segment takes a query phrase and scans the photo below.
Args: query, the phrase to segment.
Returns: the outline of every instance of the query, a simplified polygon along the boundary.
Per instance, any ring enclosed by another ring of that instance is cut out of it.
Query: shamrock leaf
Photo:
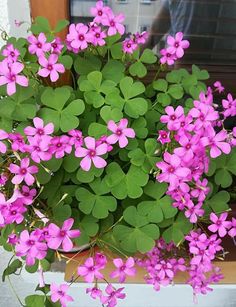
[[[158,223],[162,222],[164,218],[168,219],[175,216],[177,212],[177,209],[172,206],[172,202],[170,196],[166,195],[165,194],[167,190],[167,184],[163,183],[155,183],[151,181],[150,180],[148,184],[144,189],[144,193],[150,197],[150,200],[140,202],[138,206],[138,212],[143,215],[147,217],[148,221],[154,223]]]
[[[76,197],[79,202],[79,208],[83,213],[88,214],[92,213],[92,215],[96,218],[100,219],[105,218],[109,215],[109,211],[112,212],[116,210],[117,204],[116,200],[113,196],[105,195],[110,192],[110,188],[103,182],[99,178],[89,184],[94,193],[93,193],[88,190],[84,188],[78,188],[76,192]]]
[[[109,60],[105,65],[102,70],[102,74],[104,79],[114,81],[115,83],[119,83],[120,81],[124,76],[125,67],[124,64],[119,61],[115,60]]]
[[[131,226],[122,225],[118,225],[114,227],[113,233],[115,237],[119,241],[121,246],[124,250],[129,252],[134,253],[138,251],[142,253],[145,253],[149,251],[153,248],[155,244],[155,240],[159,238],[160,233],[157,225],[151,224],[148,222],[147,218],[139,214],[135,206],[129,206],[124,212],[124,220]]]
[[[209,199],[206,201],[206,205],[210,206],[213,211],[217,213],[221,213],[228,210],[229,208],[228,203],[230,200],[230,194],[226,191],[220,191],[214,195]]]
[[[126,175],[121,168],[116,162],[111,162],[106,169],[107,174],[104,180],[111,190],[111,193],[118,199],[125,199],[127,196],[134,199],[140,197],[143,193],[142,187],[146,185],[148,181],[149,176],[138,167],[131,164],[129,171]]]
[[[86,53],[84,57],[79,56],[77,55],[75,60],[74,65],[75,70],[78,75],[87,75],[91,72],[98,71],[100,71],[102,64],[102,63],[99,58],[95,56],[90,53]]]
[[[80,99],[73,100],[73,101],[66,105],[67,102],[71,95],[70,90],[66,87],[61,87],[63,88],[58,88],[54,90],[51,88],[47,88],[43,93],[41,97],[41,102],[42,100],[43,105],[48,106],[42,108],[39,113],[40,116],[46,123],[51,122],[53,123],[56,131],[60,129],[64,132],[77,128],[79,124],[79,120],[77,116],[83,113],[85,109],[84,102]]]
[[[102,175],[103,171],[103,169],[97,169],[93,165],[89,171],[84,171],[83,169],[79,168],[76,175],[77,180],[82,183],[89,183],[93,181],[95,177],[100,177]]]
[[[143,78],[147,73],[147,69],[145,65],[143,64],[154,64],[157,60],[157,58],[152,50],[148,49],[145,49],[141,56],[142,57],[139,57],[139,53],[136,58],[137,61],[129,66],[129,71],[132,76],[138,76],[139,78]]]

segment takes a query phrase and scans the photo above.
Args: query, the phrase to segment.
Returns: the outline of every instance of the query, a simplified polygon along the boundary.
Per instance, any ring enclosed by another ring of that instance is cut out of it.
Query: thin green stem
[[[21,306],[25,307],[25,306],[21,301],[21,300],[18,295],[14,288],[10,279],[9,275],[8,274],[7,278],[11,288],[18,301]]]

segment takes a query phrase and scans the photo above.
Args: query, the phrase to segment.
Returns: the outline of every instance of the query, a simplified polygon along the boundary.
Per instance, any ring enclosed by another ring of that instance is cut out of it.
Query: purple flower
[[[8,235],[8,238],[7,243],[12,245],[16,245],[18,242],[18,237],[15,233],[11,233],[13,234]]]
[[[78,157],[83,158],[80,163],[81,168],[86,171],[89,171],[91,167],[92,161],[96,168],[103,168],[107,165],[106,161],[102,158],[99,156],[103,155],[107,153],[107,145],[103,143],[103,144],[96,146],[96,142],[94,138],[90,137],[85,137],[84,142],[87,148],[82,148],[84,147],[77,148],[75,152],[75,156]]]
[[[24,69],[24,65],[22,63],[16,62],[9,64],[5,60],[1,62],[0,63],[0,86],[3,85],[7,84],[7,93],[9,96],[13,95],[16,91],[16,84],[18,84],[24,87],[28,87],[28,79],[24,76],[18,74]]]
[[[50,238],[48,241],[48,247],[52,249],[56,250],[62,245],[63,250],[66,252],[70,251],[73,247],[73,244],[70,238],[75,238],[80,236],[80,231],[78,230],[71,230],[72,227],[75,219],[71,218],[66,220],[65,220],[61,228],[60,228],[52,222],[48,227],[48,230]]]
[[[58,55],[56,54],[51,54],[48,59],[42,55],[42,56],[39,57],[39,64],[44,68],[39,69],[38,74],[39,75],[42,77],[46,77],[50,76],[50,80],[53,82],[56,82],[59,78],[59,74],[57,73],[64,73],[65,71],[63,64],[59,63],[57,63],[58,59]]]
[[[178,185],[180,181],[181,180],[189,176],[191,172],[189,168],[183,167],[181,166],[181,162],[180,158],[176,155],[174,154],[172,155],[165,151],[164,156],[164,161],[159,162],[155,165],[162,170],[162,174],[161,174],[157,176],[157,180],[160,182],[167,182],[170,184],[169,188],[170,190],[174,190]]]
[[[224,92],[224,88],[225,89],[222,85],[220,81],[216,81],[214,84],[215,90],[219,92],[220,93]]]
[[[173,279],[174,275],[173,268],[172,264],[168,261],[167,262],[163,260],[159,262],[161,263],[156,264],[155,267],[156,273],[161,280],[168,278]]]
[[[47,43],[47,39],[44,33],[40,33],[38,37],[37,37],[33,35],[29,36],[27,39],[30,44],[28,49],[30,54],[36,54],[38,58],[39,57],[44,56],[45,51],[46,52],[49,52],[51,48],[51,44],[49,43]]]
[[[160,119],[161,122],[163,123],[167,123],[167,128],[172,131],[177,130],[179,129],[181,125],[181,121],[180,120],[184,114],[184,111],[182,106],[178,106],[175,111],[174,108],[171,106],[169,106],[165,108],[165,111],[167,115],[162,115]]]
[[[236,218],[232,218],[232,221],[230,227],[231,228],[229,232],[228,231],[228,235],[232,237],[233,239],[236,235]]]
[[[186,135],[182,134],[178,142],[183,147],[179,147],[174,149],[174,153],[180,157],[186,162],[191,161],[194,157],[200,146],[199,141],[200,137],[197,135],[191,136],[191,138],[188,138]]]
[[[105,290],[108,295],[109,296],[102,296],[101,299],[102,304],[107,304],[107,307],[115,307],[117,304],[117,299],[124,299],[126,296],[126,294],[121,292],[125,289],[124,288],[114,289],[112,285],[110,284],[108,284]]]
[[[138,45],[137,44],[134,40],[130,38],[126,38],[123,42],[123,44],[122,48],[124,53],[133,54],[133,52],[137,49]]]
[[[135,263],[133,257],[129,257],[124,264],[123,260],[121,258],[117,258],[113,260],[114,265],[118,268],[110,274],[110,277],[113,278],[119,278],[119,282],[121,283],[125,282],[126,276],[133,276],[136,274],[136,270],[134,267]]]
[[[48,150],[50,145],[51,137],[47,136],[40,137],[36,135],[37,136],[31,137],[29,135],[28,140],[30,144],[25,147],[28,152],[30,152],[32,160],[37,163],[40,163],[41,159],[43,161],[48,161],[51,159],[52,155]]]
[[[182,58],[184,54],[184,49],[185,49],[189,48],[189,44],[190,45],[188,40],[183,40],[183,33],[181,32],[177,32],[179,33],[176,33],[175,37],[173,37],[169,35],[167,38],[167,44],[168,42],[170,52],[173,53],[171,52],[175,53],[177,58]]]
[[[65,153],[70,154],[72,150],[72,147],[71,140],[68,136],[64,135],[60,136],[53,137],[51,140],[50,151],[50,152],[55,155],[56,158],[59,159],[63,157],[64,157]]]
[[[81,131],[79,130],[71,130],[67,133],[71,136],[71,144],[75,146],[75,148],[81,147],[83,144],[83,136]]]
[[[135,38],[134,39],[137,44],[145,44],[148,38],[148,34],[149,36],[148,32],[145,31],[141,33],[138,32],[135,34]]]
[[[12,150],[15,151],[25,152],[25,145],[27,144],[25,144],[23,136],[19,133],[10,133],[9,135],[9,139],[13,141],[11,145]]]
[[[17,244],[15,249],[16,251],[16,255],[21,257],[26,256],[26,264],[31,266],[35,264],[35,259],[37,259],[41,260],[45,258],[47,253],[47,244],[42,242],[40,242],[39,237],[35,231],[30,234],[27,230],[23,230],[25,231],[22,231],[19,238],[19,242]]]
[[[106,256],[102,253],[96,253],[95,256],[95,262],[101,269],[105,268],[106,264],[107,264],[107,260]]]
[[[57,303],[55,302],[59,301],[62,307],[66,307],[67,303],[67,302],[71,302],[74,301],[72,297],[67,294],[67,293],[69,286],[70,285],[64,284],[58,286],[54,283],[53,282],[50,286],[51,295],[51,299],[53,303]]]
[[[199,101],[194,101],[195,108],[192,108],[189,113],[192,117],[197,119],[195,123],[195,129],[198,130],[203,127],[204,128],[208,127],[210,123],[208,122],[212,122],[218,120],[219,116],[218,112],[215,111],[213,107],[204,103],[198,102]]]
[[[84,264],[84,265],[79,266],[77,270],[78,275],[82,276],[86,282],[91,283],[95,280],[93,279],[103,279],[103,275],[99,270],[102,268],[97,264],[95,264],[94,260],[92,257],[88,257],[90,258],[87,258]]]
[[[10,63],[17,62],[18,58],[20,54],[19,50],[14,48],[13,44],[8,44],[4,49],[2,52],[2,55],[6,57],[7,57],[7,62]]]
[[[108,36],[112,36],[118,33],[122,36],[125,32],[125,28],[123,24],[121,23],[124,21],[125,17],[123,14],[119,14],[115,16],[112,11],[109,11],[107,15],[104,16],[104,18],[102,18],[101,22],[104,26],[108,26],[108,30],[107,32]]]
[[[164,130],[159,130],[158,133],[159,135],[157,139],[161,144],[170,143],[171,141],[170,136],[170,132],[168,132]]]
[[[23,215],[27,210],[24,206],[20,199],[15,201],[8,206],[7,206],[4,211],[5,223],[8,224],[16,223],[17,224],[21,224],[24,219],[24,215]]]
[[[232,117],[236,115],[236,99],[233,98],[231,94],[228,94],[227,97],[227,99],[223,99],[222,102],[223,108],[225,109],[223,113],[223,114],[225,118],[228,117],[232,116]]]
[[[41,118],[37,117],[36,117],[33,119],[34,127],[28,126],[24,129],[24,133],[28,136],[33,136],[37,135],[41,137],[41,136],[48,135],[52,134],[54,130],[54,126],[53,123],[50,123],[44,126],[44,122]]]
[[[218,217],[215,213],[211,213],[210,216],[210,220],[214,223],[207,227],[212,233],[218,232],[218,233],[220,237],[224,237],[227,233],[227,229],[230,228],[231,224],[231,222],[227,221],[226,220],[228,216],[229,215],[225,212],[220,215],[220,217]]]
[[[205,211],[202,208],[202,203],[200,203],[196,205],[194,205],[193,202],[190,206],[189,204],[185,213],[185,216],[189,219],[191,223],[196,223],[198,219],[198,217],[202,217],[203,216]]]
[[[87,288],[86,291],[87,294],[90,293],[90,296],[94,299],[101,298],[102,294],[102,291],[96,287],[92,287],[94,288]]]
[[[61,39],[58,37],[56,37],[51,43],[51,52],[58,55],[61,54],[62,50],[64,46],[62,43]]]
[[[67,38],[67,43],[69,43],[71,47],[77,50],[83,50],[87,48],[88,46],[88,42],[92,41],[91,40],[91,33],[90,35],[89,30],[88,26],[87,26],[82,23],[77,23],[79,24],[71,24],[69,28],[69,32],[67,35],[66,40]]]
[[[112,144],[119,142],[119,147],[122,148],[126,147],[128,143],[128,141],[127,137],[132,138],[136,137],[135,136],[135,131],[131,128],[127,128],[128,122],[128,120],[124,118],[125,119],[121,119],[119,123],[117,124],[112,120],[109,121],[107,127],[108,125],[108,129],[113,132],[113,134],[107,137],[107,143]]]
[[[20,166],[19,166],[15,164],[11,163],[9,167],[10,172],[15,175],[11,180],[13,184],[20,184],[23,180],[29,186],[33,184],[35,181],[34,175],[33,177],[32,174],[36,174],[38,171],[38,167],[36,166],[28,166],[30,165],[30,161],[29,158],[23,158],[21,161]]]
[[[25,186],[22,186],[19,197],[20,197],[22,202],[24,203],[22,204],[28,205],[32,204],[33,200],[37,193],[36,189],[31,189],[27,186],[23,185]]]
[[[7,133],[3,130],[0,129],[0,140],[3,140],[7,139],[8,137],[8,133]],[[2,142],[0,141],[0,153],[5,154],[7,150],[7,146]]]

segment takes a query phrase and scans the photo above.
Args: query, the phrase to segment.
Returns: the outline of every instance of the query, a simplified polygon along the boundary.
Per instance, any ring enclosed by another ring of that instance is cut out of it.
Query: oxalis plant
[[[206,70],[201,70],[193,64],[191,73],[184,69],[170,71],[170,66],[184,55],[189,43],[179,31],[174,37],[168,36],[166,48],[161,50],[160,60],[151,50],[144,48],[148,33],[137,33],[124,39],[124,14],[115,15],[101,0],[90,10],[95,19],[89,24],[71,24],[65,41],[61,41],[57,34],[68,25],[68,21],[59,21],[55,29],[51,29],[47,20],[40,16],[31,27],[32,34],[26,39],[14,39],[3,32],[6,44],[1,51],[0,76],[0,139],[1,165],[0,222],[1,232],[0,243],[12,256],[3,274],[3,280],[24,270],[39,274],[39,284],[36,289],[37,294],[26,297],[24,303],[19,299],[21,306],[65,306],[74,299],[68,293],[71,284],[45,284],[44,274],[56,259],[70,260],[64,252],[70,252],[72,248],[87,245],[89,252],[78,264],[76,280],[78,276],[88,283],[87,294],[105,306],[113,307],[126,296],[124,287],[119,288],[110,281],[124,283],[127,276],[133,277],[133,283],[139,266],[145,270],[144,280],[157,290],[172,283],[178,271],[186,271],[186,283],[192,287],[194,295],[211,291],[210,284],[217,282],[223,278],[219,268],[214,265],[214,260],[224,259],[222,236],[236,236],[236,220],[228,218],[230,195],[234,195],[232,184],[236,170],[236,130],[227,131],[223,121],[228,117],[236,115],[236,101],[229,93],[220,106],[214,103],[214,94],[225,90],[219,81],[208,89],[204,81],[210,78]],[[55,82],[64,73],[71,74],[71,86],[57,86]],[[111,257],[113,265],[108,282],[102,271]],[[148,85],[144,78],[152,67],[158,72]],[[99,285],[101,281],[108,283],[104,292]]]

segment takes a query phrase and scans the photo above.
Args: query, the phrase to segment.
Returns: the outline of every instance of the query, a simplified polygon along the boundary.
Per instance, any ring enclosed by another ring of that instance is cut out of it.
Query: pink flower
[[[157,139],[161,144],[170,143],[171,141],[170,136],[170,132],[168,132],[164,130],[159,130],[158,133],[159,135]]]
[[[16,91],[16,84],[18,84],[24,87],[28,87],[28,79],[24,76],[18,74],[24,69],[24,65],[22,63],[16,62],[9,64],[5,60],[1,62],[0,63],[0,86],[3,85],[7,84],[7,93],[9,96],[13,95]]]
[[[135,38],[134,39],[137,44],[145,44],[147,40],[149,34],[147,34],[149,33],[145,31],[141,33],[137,32],[135,35]]]
[[[165,261],[163,260],[161,261],[155,265],[155,269],[157,272],[158,277],[162,280],[166,278],[168,278],[172,279],[174,276],[173,268],[172,264],[168,261]]]
[[[164,161],[159,162],[155,165],[162,170],[162,174],[161,174],[157,176],[157,180],[160,182],[167,182],[170,184],[169,188],[170,190],[174,190],[178,185],[180,180],[189,176],[191,172],[189,168],[183,167],[181,166],[181,162],[180,158],[176,155],[174,154],[172,155],[165,151],[164,156]]]
[[[50,286],[51,295],[51,299],[53,303],[57,303],[55,302],[59,301],[62,307],[66,307],[67,303],[67,302],[71,302],[74,301],[72,297],[67,294],[68,288],[69,290],[69,285],[65,284],[60,285],[58,286],[54,283],[53,282]]]
[[[7,146],[1,141],[0,142],[0,153],[5,154],[7,150]],[[8,138],[8,133],[7,133],[3,130],[0,129],[0,140],[4,140]]]
[[[45,51],[46,52],[49,52],[51,48],[51,44],[49,43],[47,43],[47,39],[44,33],[40,33],[38,37],[36,37],[33,35],[29,36],[27,39],[30,44],[28,49],[30,54],[36,54],[38,58],[39,57],[44,56]]]
[[[102,294],[102,291],[96,287],[92,287],[94,288],[88,288],[86,289],[86,293],[90,293],[90,296],[94,299],[101,298]]]
[[[20,54],[19,50],[14,48],[13,44],[8,44],[4,49],[2,52],[2,55],[6,57],[7,57],[7,62],[10,63],[17,62],[18,58]]]
[[[58,55],[54,54],[51,54],[47,60],[44,56],[40,56],[39,59],[39,64],[44,68],[39,69],[38,74],[39,75],[42,77],[46,77],[50,76],[50,80],[53,82],[57,81],[59,78],[59,74],[57,73],[64,73],[65,71],[63,64],[59,63],[57,63],[58,59]]]
[[[125,17],[123,14],[114,15],[113,12],[109,12],[101,21],[101,22],[104,26],[108,26],[108,33],[107,31],[108,36],[112,36],[116,34],[117,32],[121,35],[123,35],[125,32],[125,28],[123,24],[121,23],[124,21]]]
[[[96,7],[92,7],[90,11],[91,11],[92,16],[94,16],[94,22],[98,23],[97,24],[101,23],[103,18],[107,16],[111,11],[111,8],[107,6],[104,6],[104,5],[103,1],[97,1],[96,3]]]
[[[90,137],[85,137],[84,142],[87,148],[83,148],[81,147],[76,149],[75,154],[76,158],[77,157],[83,158],[80,163],[81,168],[86,171],[89,171],[91,167],[92,161],[96,168],[103,168],[107,165],[106,161],[102,158],[99,156],[106,154],[107,152],[107,145],[103,143],[103,144],[97,146],[96,144],[96,140],[94,138]]]
[[[17,200],[5,208],[6,209],[4,213],[5,221],[6,224],[13,224],[11,223],[21,224],[24,219],[24,217],[23,215],[27,210],[24,206],[20,200]]]
[[[101,144],[106,144],[107,146],[107,152],[109,152],[113,150],[113,146],[107,142],[107,138],[109,138],[105,135],[101,136],[97,141],[96,139],[96,146],[100,145]]]
[[[225,99],[222,100],[222,104],[224,109],[225,109],[223,113],[223,114],[225,117],[229,117],[232,116],[232,117],[236,115],[236,99],[233,99],[232,95],[230,94],[227,95],[227,100]]]
[[[101,269],[105,268],[106,264],[107,264],[107,260],[106,256],[102,253],[96,253],[95,256],[95,262]]]
[[[191,136],[190,140],[186,135],[182,134],[178,142],[183,147],[179,147],[174,149],[174,153],[178,155],[180,157],[186,162],[191,161],[194,157],[194,156],[198,151],[199,147],[201,148],[199,141],[200,137],[197,135]]]
[[[78,230],[71,230],[72,226],[73,226],[74,220],[73,218],[68,218],[70,219],[65,220],[61,228],[60,228],[56,225],[53,223],[49,224],[48,230],[50,238],[48,241],[48,247],[52,249],[56,250],[62,245],[63,250],[66,252],[70,251],[73,247],[73,244],[70,238],[75,238],[80,236],[80,231]]]
[[[44,122],[41,118],[37,117],[36,117],[33,119],[34,127],[28,126],[24,129],[24,133],[28,136],[33,136],[37,135],[41,137],[41,136],[48,135],[52,134],[54,130],[54,125],[51,123],[48,124],[44,126]]]
[[[185,216],[189,219],[191,223],[196,223],[198,219],[198,217],[202,217],[203,216],[205,212],[202,208],[202,203],[200,203],[196,205],[194,205],[193,202],[190,206],[189,204],[185,213]]]
[[[127,128],[128,122],[128,120],[124,118],[125,119],[121,119],[119,123],[117,124],[112,120],[109,121],[107,127],[108,125],[108,129],[113,132],[113,134],[109,136],[108,135],[107,142],[110,144],[114,144],[118,142],[119,142],[119,147],[122,148],[126,147],[128,143],[128,141],[127,137],[132,138],[136,137],[135,136],[135,131],[131,128]]]
[[[103,279],[103,274],[99,271],[101,268],[100,266],[94,263],[94,259],[92,257],[88,257],[90,258],[87,258],[84,264],[84,265],[78,267],[78,271],[77,269],[78,275],[83,276],[85,281],[89,283],[91,283],[95,280],[93,279]]]
[[[13,141],[11,145],[12,150],[15,151],[25,152],[25,145],[27,144],[25,144],[23,136],[19,133],[10,133],[9,135],[9,139]]]
[[[194,118],[198,118],[197,119],[195,123],[195,129],[197,130],[203,127],[204,128],[208,127],[211,122],[218,120],[219,116],[218,112],[215,111],[213,107],[204,103],[196,101],[194,101],[194,105],[195,107],[190,110],[189,115],[190,115]]]
[[[43,161],[48,161],[51,159],[52,155],[49,151],[50,141],[51,141],[51,137],[47,136],[40,137],[37,135],[33,137],[28,136],[28,140],[30,144],[25,147],[28,152],[30,152],[32,160],[37,163],[40,163],[41,159]]]
[[[20,235],[19,241],[16,246],[15,251],[16,249],[16,255],[21,257],[26,256],[26,264],[32,266],[30,265],[34,265],[35,261],[35,259],[37,259],[41,260],[45,258],[47,253],[47,244],[42,242],[40,242],[39,237],[38,237],[36,232],[35,231],[30,234],[27,230],[23,230]]]
[[[104,46],[106,43],[107,42],[103,39],[106,38],[106,33],[100,29],[102,28],[100,27],[94,27],[90,29],[91,36],[91,40],[90,40],[93,45],[96,46]]]
[[[114,289],[112,285],[110,284],[108,284],[105,290],[108,295],[109,296],[102,296],[101,299],[102,304],[108,304],[107,307],[115,307],[117,304],[117,299],[123,299],[127,296],[123,293],[121,293],[124,289],[125,288]]]
[[[118,268],[110,274],[110,277],[113,278],[119,278],[119,282],[121,283],[125,282],[126,276],[133,276],[136,274],[136,270],[134,267],[135,263],[133,257],[129,257],[124,264],[123,260],[121,258],[117,258],[113,260],[114,265]]]
[[[232,221],[230,227],[231,228],[229,232],[228,231],[228,235],[232,237],[233,239],[236,235],[236,218],[232,218]]]
[[[59,159],[63,157],[64,157],[65,153],[70,154],[72,150],[72,147],[71,140],[68,136],[64,135],[60,136],[53,137],[51,140],[50,151],[50,152],[55,155],[56,158]]]
[[[90,35],[89,30],[88,26],[87,26],[82,23],[77,23],[79,24],[71,24],[69,28],[69,33],[68,33],[66,38],[72,48],[79,50],[83,50],[87,48],[88,46],[88,42],[90,42],[91,38],[91,33]]]
[[[181,125],[181,121],[180,120],[184,114],[184,111],[182,106],[178,106],[175,111],[174,108],[171,106],[169,106],[165,108],[165,111],[167,115],[162,115],[160,119],[161,122],[163,123],[167,123],[167,128],[170,130],[177,130],[179,129]]]
[[[191,195],[194,197],[199,199],[197,200],[201,202],[204,201],[206,197],[210,190],[210,189],[211,188],[207,187],[208,183],[208,181],[205,177],[202,181],[202,182],[199,180],[197,180],[195,184],[196,186],[193,190],[192,188]]]
[[[9,167],[10,172],[15,175],[11,180],[13,184],[20,184],[23,180],[29,186],[33,184],[35,181],[34,175],[33,177],[32,174],[36,174],[38,171],[38,167],[36,166],[28,166],[30,165],[30,161],[29,158],[23,158],[21,161],[20,166],[19,166],[15,164],[11,163]]]
[[[25,186],[22,186],[20,193],[20,198],[22,195],[21,202],[22,200],[23,204],[28,205],[32,204],[33,200],[37,193],[36,189],[31,189],[31,191],[29,187],[24,185]]]
[[[167,42],[169,46],[169,51],[170,49],[171,53],[173,52],[176,54],[177,58],[182,58],[184,54],[184,49],[185,49],[189,48],[189,44],[190,45],[188,40],[183,40],[183,33],[181,32],[177,32],[179,33],[176,33],[175,37],[173,37],[169,35],[167,38]]]
[[[168,48],[166,49],[162,49],[161,48],[160,53],[162,56],[160,59],[160,63],[162,64],[166,64],[170,66],[171,64],[172,66],[177,59],[176,56],[174,52]]]
[[[62,43],[61,39],[58,37],[56,37],[51,43],[51,52],[58,55],[61,54],[62,50],[64,46]]]
[[[228,138],[227,131],[223,130],[221,130],[217,135],[214,130],[213,127],[209,126],[206,131],[207,131],[206,134],[207,136],[202,138],[200,142],[204,145],[202,146],[209,146],[210,148],[210,156],[213,158],[215,158],[221,155],[222,152],[226,154],[229,154],[231,150],[231,147],[229,143],[223,141]]]
[[[220,237],[224,237],[227,233],[227,229],[230,228],[231,224],[228,220],[227,222],[226,220],[228,216],[228,215],[225,211],[225,213],[222,213],[218,219],[217,215],[215,213],[211,213],[210,215],[210,219],[213,224],[211,224],[208,228],[212,233],[218,232],[218,233]]]
[[[75,146],[75,148],[81,147],[83,144],[83,136],[81,131],[79,130],[71,130],[67,133],[71,136],[71,144]]]
[[[8,238],[7,243],[12,245],[16,245],[18,242],[18,237],[15,233],[11,233],[13,234],[8,235]]]
[[[126,38],[123,42],[123,46],[122,48],[124,53],[133,54],[133,52],[137,49],[138,45],[137,44],[134,40],[130,38]]]
[[[214,84],[214,86],[217,92],[218,91],[220,93],[224,92],[224,88],[225,89],[222,85],[220,81],[216,81]]]

